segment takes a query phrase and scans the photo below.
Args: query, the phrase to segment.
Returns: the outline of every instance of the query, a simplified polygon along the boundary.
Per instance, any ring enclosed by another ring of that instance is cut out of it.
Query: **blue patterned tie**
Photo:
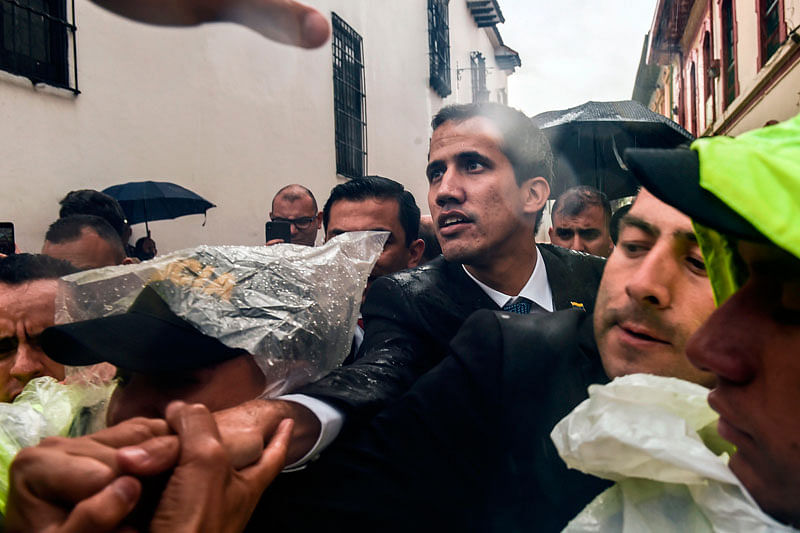
[[[529,314],[531,310],[532,305],[531,301],[525,298],[518,298],[512,303],[510,302],[503,306],[502,310],[513,313],[522,314]]]

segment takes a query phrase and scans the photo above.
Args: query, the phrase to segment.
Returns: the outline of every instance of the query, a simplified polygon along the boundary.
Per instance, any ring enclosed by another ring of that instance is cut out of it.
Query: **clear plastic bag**
[[[140,264],[91,270],[64,277],[56,301],[56,323],[61,324],[125,313],[146,284],[152,287],[176,315],[186,320],[203,333],[218,339],[230,347],[248,350],[267,377],[268,385],[265,395],[276,396],[319,378],[343,361],[349,352],[366,281],[383,248],[388,232],[350,232],[338,236],[319,247],[282,244],[271,246],[203,246],[175,252]]]
[[[605,532],[640,533],[673,531],[680,532],[754,533],[796,531],[775,521],[761,510],[727,466],[728,457],[734,448],[716,434],[717,415],[707,404],[708,389],[682,380],[642,374],[620,377],[606,385],[594,385],[589,388],[590,397],[557,424],[551,434],[555,446],[568,466],[589,474],[616,481],[615,485],[599,495],[565,528],[564,532]]]

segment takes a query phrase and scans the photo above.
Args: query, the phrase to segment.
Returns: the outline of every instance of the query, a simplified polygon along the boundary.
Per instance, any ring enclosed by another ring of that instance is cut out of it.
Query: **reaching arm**
[[[97,4],[113,12],[131,19],[152,24],[184,26],[212,22],[235,22],[248,26],[271,40],[295,46],[307,48],[317,48],[326,42],[330,33],[330,27],[324,16],[317,10],[291,0],[92,0]]]

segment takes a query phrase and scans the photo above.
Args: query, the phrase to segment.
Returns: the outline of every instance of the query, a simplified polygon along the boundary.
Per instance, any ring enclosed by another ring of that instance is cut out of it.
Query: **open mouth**
[[[460,225],[472,222],[470,218],[465,215],[461,213],[448,213],[440,216],[438,220],[439,227],[443,229]]]

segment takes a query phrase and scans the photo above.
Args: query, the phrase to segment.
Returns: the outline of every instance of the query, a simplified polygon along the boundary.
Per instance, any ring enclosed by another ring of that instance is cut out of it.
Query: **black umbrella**
[[[145,222],[148,236],[150,232],[147,226],[148,221],[172,219],[191,214],[206,214],[207,209],[217,206],[193,192],[181,186],[168,182],[144,181],[140,182],[131,182],[106,188],[103,192],[117,199],[126,215],[129,224]]]
[[[636,101],[590,102],[565,110],[544,112],[533,117],[533,121],[544,131],[550,141],[556,160],[556,175],[551,187],[551,197],[556,197],[569,188],[578,185],[591,185],[606,193],[610,199],[614,199],[635,194],[637,182],[623,162],[623,152],[629,147],[650,148],[673,148],[694,139],[692,135],[675,122],[646,108]]]

